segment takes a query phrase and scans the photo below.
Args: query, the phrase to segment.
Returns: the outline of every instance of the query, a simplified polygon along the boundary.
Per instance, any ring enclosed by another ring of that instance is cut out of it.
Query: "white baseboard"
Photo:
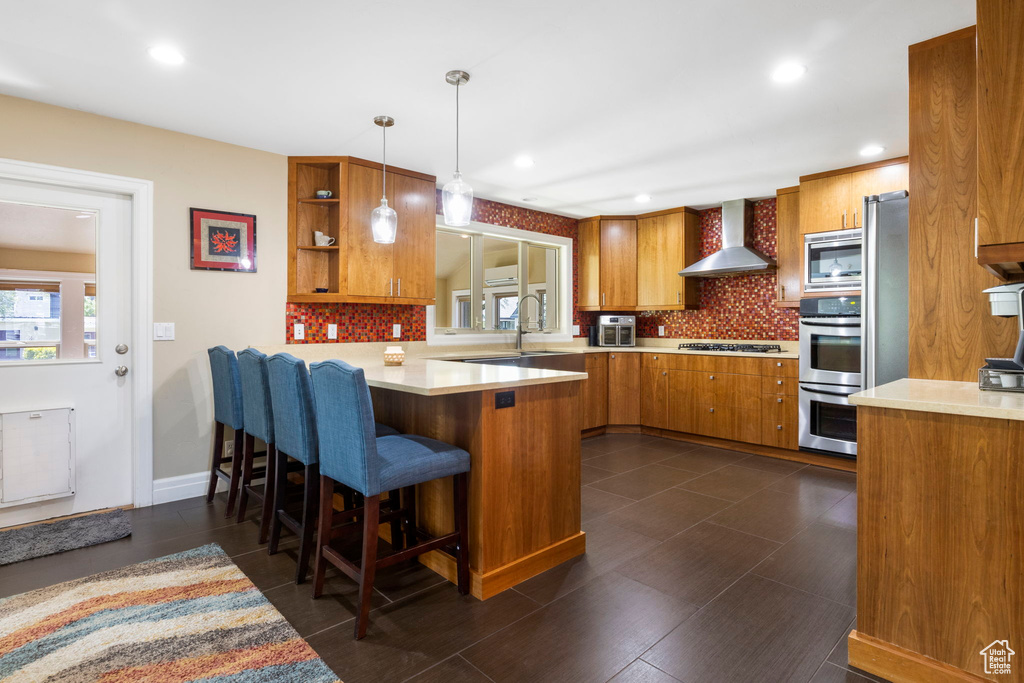
[[[153,485],[153,505],[172,502],[205,495],[209,482],[210,472],[207,470],[200,472],[154,480]],[[217,488],[218,492],[226,491],[227,487],[224,481],[220,480]]]

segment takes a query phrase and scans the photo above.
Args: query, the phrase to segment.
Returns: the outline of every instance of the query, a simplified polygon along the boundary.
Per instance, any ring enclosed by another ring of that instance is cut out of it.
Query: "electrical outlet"
[[[293,326],[293,338],[296,340],[304,340],[304,327],[305,327],[303,323],[295,323]]]
[[[515,391],[506,391],[504,392],[497,392],[495,395],[495,408],[498,409],[514,407],[515,405]]]
[[[234,457],[234,440],[225,440],[223,448],[223,458],[229,459]]]
[[[401,339],[401,324],[393,324],[393,338],[397,339]]]
[[[327,333],[327,338],[330,340],[337,340],[337,324],[328,324]]]
[[[580,325],[573,325],[572,328],[572,332],[573,336],[579,336],[580,334]]]
[[[662,325],[658,327],[658,335],[662,337],[665,336],[665,326]]]

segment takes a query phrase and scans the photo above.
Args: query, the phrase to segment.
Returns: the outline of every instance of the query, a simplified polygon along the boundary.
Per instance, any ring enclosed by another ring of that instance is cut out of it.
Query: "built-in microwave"
[[[818,233],[812,233],[804,235],[804,292],[851,290],[861,290],[863,266],[862,229],[851,229]]]
[[[600,346],[635,346],[635,328],[636,320],[635,316],[598,316],[598,342]]]

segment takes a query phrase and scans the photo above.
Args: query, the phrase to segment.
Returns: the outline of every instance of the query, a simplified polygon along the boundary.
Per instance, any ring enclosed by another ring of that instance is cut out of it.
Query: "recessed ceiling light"
[[[634,198],[637,203],[647,203],[651,201],[651,196],[647,194],[640,194]]]
[[[521,201],[526,202],[533,202],[537,201],[538,198],[533,196],[529,196],[527,197],[523,197]]]
[[[807,72],[807,67],[796,62],[787,62],[780,65],[771,73],[771,79],[778,83],[791,83],[801,78]]]
[[[529,168],[534,166],[534,161],[531,156],[523,155],[519,155],[514,161],[515,166],[522,168]]]
[[[464,233],[459,236],[464,239],[469,239],[471,235],[467,234]]]
[[[881,154],[885,151],[885,147],[878,145],[868,145],[860,150],[860,155],[866,157],[876,156]]]
[[[76,218],[83,219],[92,218],[94,214],[88,213],[80,213],[75,216]]]
[[[183,64],[185,60],[183,55],[174,47],[167,45],[158,45],[149,49],[148,53],[152,58],[161,63],[169,65],[179,65]]]

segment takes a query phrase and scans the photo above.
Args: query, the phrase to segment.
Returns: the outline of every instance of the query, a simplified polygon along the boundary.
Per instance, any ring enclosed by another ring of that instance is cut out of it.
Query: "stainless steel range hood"
[[[776,261],[758,252],[751,248],[752,241],[753,205],[749,200],[742,199],[722,202],[722,249],[680,271],[678,275],[697,277],[723,277],[747,274],[763,273],[776,269]]]

